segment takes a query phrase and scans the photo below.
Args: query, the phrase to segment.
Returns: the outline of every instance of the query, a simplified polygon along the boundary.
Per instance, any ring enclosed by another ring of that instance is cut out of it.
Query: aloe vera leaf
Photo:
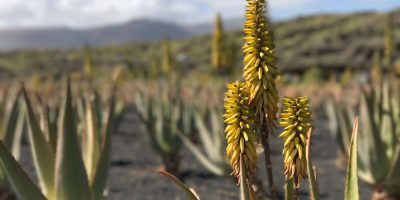
[[[341,140],[339,131],[340,131],[339,127],[338,116],[338,111],[337,107],[339,107],[330,99],[334,97],[329,97],[324,103],[324,110],[329,122],[328,127],[331,134],[333,138],[335,138],[340,148],[344,150],[344,147],[342,147],[342,142]]]
[[[107,177],[109,169],[109,165],[111,157],[111,132],[114,128],[115,124],[115,119],[113,115],[115,108],[115,86],[112,94],[107,115],[105,116],[107,120],[105,126],[103,130],[102,137],[103,137],[99,162],[98,162],[95,176],[91,185],[93,196],[95,200],[102,198],[103,194],[106,184]]]
[[[55,157],[54,153],[52,150],[49,143],[46,141],[44,133],[41,129],[32,107],[30,100],[24,88],[23,90],[23,95],[25,100],[27,111],[27,115],[30,128],[29,133],[29,139],[31,144],[32,154],[42,190],[45,195],[52,200],[54,193],[54,179]]]
[[[26,126],[26,107],[24,106],[20,106],[19,111],[19,115],[17,120],[16,127],[11,147],[11,151],[13,155],[16,160],[19,160],[21,149],[21,142],[22,136],[27,127]]]
[[[83,155],[85,167],[89,178],[89,182],[92,182],[96,172],[96,167],[99,159],[100,153],[100,139],[98,123],[97,115],[94,109],[94,103],[91,99],[87,99],[86,104],[85,123],[86,127],[85,131],[82,136],[85,138],[84,142],[85,144],[83,149],[84,154]]]
[[[2,168],[7,175],[8,179],[10,182],[19,200],[33,200],[31,199],[40,200],[47,200],[45,196],[44,196],[33,182],[24,171],[8,150],[2,141],[0,141],[0,164]]]
[[[124,102],[120,101],[116,102],[115,103],[115,107],[113,115],[114,121],[114,128],[118,128],[122,121],[125,113],[125,106]]]
[[[389,84],[385,84],[383,100],[382,107],[384,111],[382,118],[382,122],[381,128],[382,138],[384,142],[386,145],[387,154],[389,158],[392,157],[393,154],[395,150],[397,142],[396,137],[396,125],[393,108],[392,99],[391,85],[388,83]]]
[[[67,82],[67,90],[63,105],[63,108],[60,120],[60,126],[57,147],[55,175],[56,199],[59,200],[88,200],[92,199],[87,176],[82,158],[77,133],[77,128],[74,111],[72,104],[71,90],[69,80]]]
[[[11,101],[6,104],[4,117],[2,123],[3,134],[1,137],[4,143],[8,148],[12,148],[13,141],[16,128],[17,124],[17,120],[19,115],[19,102],[18,100],[20,95],[20,91],[18,91],[18,93],[14,95],[12,99],[8,99]]]
[[[2,92],[2,95],[0,97],[1,102],[0,103],[0,122],[2,122],[4,121],[6,106],[7,108],[7,101],[8,103],[7,99],[9,98],[10,94],[9,87],[6,87],[4,92]],[[1,123],[0,125],[3,126],[3,124]],[[0,137],[1,135],[2,134],[4,133],[0,133]]]
[[[55,152],[55,150],[51,144],[50,141],[49,129],[48,123],[48,119],[46,113],[46,103],[42,101],[41,97],[37,94],[36,95],[37,103],[33,106],[39,107],[38,112],[38,116],[37,120],[40,128],[42,131],[44,135],[44,137],[49,144],[52,149],[53,152]]]
[[[311,127],[308,131],[307,136],[306,156],[307,162],[307,167],[308,177],[310,188],[311,200],[319,200],[320,198],[318,183],[315,174],[316,174],[312,165],[311,160],[311,145],[312,133],[312,129]]]
[[[218,175],[219,176],[227,175],[228,170],[227,165],[223,165],[223,162],[219,163],[212,162],[199,148],[188,139],[186,135],[179,133],[178,135],[180,139],[181,139],[183,143],[193,154],[200,163],[207,169],[214,174]]]
[[[215,134],[213,134],[213,138],[216,144],[221,144],[221,141],[219,140],[225,141],[225,137],[220,137],[223,136],[223,121],[221,115],[218,114],[218,109],[213,109],[210,114],[211,124],[211,132]]]
[[[162,154],[167,154],[172,152],[172,146],[170,138],[171,133],[171,129],[170,124],[167,117],[164,116],[163,112],[164,112],[161,107],[157,107],[156,115],[155,119],[157,120],[149,123],[155,123],[150,125],[151,126],[155,126],[155,131],[153,134],[153,138],[157,146],[161,151]]]
[[[373,179],[369,181],[375,182],[382,181],[386,176],[386,172],[388,167],[388,163],[385,146],[379,133],[380,129],[377,128],[378,124],[374,120],[373,102],[367,100],[371,97],[369,97],[364,93],[360,106],[360,121],[363,128],[362,131],[362,137],[358,138],[362,140],[358,143],[363,144],[363,150],[366,150],[363,153],[367,159],[360,166],[368,168],[362,171],[368,172]],[[378,169],[385,169],[383,170],[376,170]]]
[[[198,195],[194,190],[190,188],[174,176],[171,174],[165,171],[159,171],[160,174],[168,178],[174,182],[180,189],[186,193],[191,200],[200,200],[199,196]]]
[[[349,158],[349,162],[347,171],[346,184],[344,199],[347,200],[358,200],[359,198],[358,180],[357,163],[357,149],[358,129],[358,119],[356,119],[354,123],[354,125],[351,142],[350,145]]]
[[[54,152],[56,151],[57,141],[57,126],[58,110],[60,109],[56,108],[53,110],[51,110],[47,105],[45,108],[45,115],[47,127],[49,138],[49,142]],[[53,116],[50,115],[55,115]]]
[[[196,115],[196,124],[199,134],[200,140],[208,157],[215,159],[215,146],[212,134],[207,128],[206,125],[199,115]]]
[[[338,107],[337,108],[337,115],[340,129],[340,133],[338,137],[340,138],[340,142],[342,149],[345,152],[347,152],[349,144],[350,143],[348,135],[350,134],[351,130],[351,128],[349,124],[348,119],[346,115],[346,111],[345,110]]]
[[[214,145],[215,159],[219,161],[223,160],[227,160],[226,153],[226,147],[227,145],[224,133],[224,125],[222,117],[218,113],[218,109],[215,109],[211,114],[210,120],[211,118],[211,126],[211,132],[213,136]]]
[[[395,151],[393,156],[391,159],[391,164],[389,170],[388,176],[387,176],[385,181],[387,184],[394,185],[399,185],[400,183],[400,170],[398,170],[400,167],[400,138],[397,138],[397,146],[395,149]]]

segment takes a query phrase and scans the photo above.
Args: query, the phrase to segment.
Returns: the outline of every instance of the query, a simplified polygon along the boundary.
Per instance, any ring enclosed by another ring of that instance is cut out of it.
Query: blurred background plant
[[[151,142],[154,149],[160,156],[165,168],[165,170],[173,174],[177,174],[179,169],[179,160],[180,162],[179,152],[181,148],[181,142],[178,136],[178,121],[180,120],[181,116],[180,108],[178,102],[172,100],[168,94],[160,88],[156,88],[157,93],[152,95],[144,92],[138,92],[135,96],[135,107],[141,121],[145,127]]]
[[[21,152],[21,147],[22,137],[23,133],[27,127],[25,117],[25,108],[22,104],[21,95],[21,91],[15,88],[11,87],[12,88],[4,88],[2,91],[2,96],[0,104],[0,137],[1,139],[10,151],[16,160],[19,160]],[[8,180],[5,172],[0,168],[0,198],[7,199],[12,199],[11,187]]]
[[[386,73],[379,66],[379,61],[375,61],[371,74],[370,84],[363,85],[359,86],[362,93],[357,99],[355,104],[345,100],[338,102],[332,97],[327,98],[325,102],[325,106],[330,125],[330,131],[336,139],[339,146],[342,152],[348,152],[350,138],[351,122],[355,115],[360,115],[360,134],[358,140],[359,145],[358,149],[359,165],[358,173],[360,178],[371,186],[374,190],[373,199],[399,199],[399,170],[400,139],[399,128],[400,120],[399,93],[397,89],[398,82],[395,80],[393,72],[392,53],[393,49],[392,45],[389,41],[393,41],[391,17],[388,17],[388,23],[385,36],[385,53]]]
[[[225,139],[223,133],[224,128],[222,119],[220,114],[221,109],[215,108],[210,106],[206,106],[207,111],[204,117],[198,112],[193,113],[193,117],[199,139],[200,139],[200,145],[195,144],[185,132],[181,132],[179,136],[183,143],[193,154],[196,158],[207,170],[216,175],[221,176],[228,175],[229,171],[229,165],[225,150],[226,148],[226,144]]]
[[[29,135],[31,150],[40,185],[40,192],[19,165],[13,156],[9,153],[8,148],[1,143],[1,147],[3,152],[0,158],[1,165],[19,199],[100,199],[104,198],[106,182],[111,153],[110,138],[114,126],[115,112],[115,98],[114,94],[110,97],[109,104],[104,106],[104,112],[99,105],[93,105],[93,99],[88,99],[85,112],[85,118],[81,119],[85,125],[85,130],[78,135],[78,130],[79,118],[76,118],[76,111],[72,104],[73,99],[69,80],[68,82],[65,96],[61,97],[63,100],[63,104],[59,105],[61,113],[52,118],[46,103],[37,101],[31,101],[24,88],[23,93],[27,110],[27,116],[30,128]],[[61,123],[54,129],[54,121]],[[81,138],[83,146],[81,152],[79,138]],[[94,113],[101,110],[102,112],[102,119],[99,113]]]

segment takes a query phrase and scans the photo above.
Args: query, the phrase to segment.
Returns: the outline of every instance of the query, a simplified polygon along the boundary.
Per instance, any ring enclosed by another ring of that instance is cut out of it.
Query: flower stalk
[[[273,133],[273,129],[276,128],[278,107],[278,95],[275,80],[279,73],[275,64],[278,60],[274,53],[275,46],[273,42],[273,37],[272,33],[269,29],[269,24],[265,14],[266,6],[266,0],[247,0],[246,19],[244,26],[244,31],[245,35],[244,40],[245,43],[242,49],[244,53],[244,57],[243,61],[244,65],[243,72],[243,77],[249,87],[250,99],[250,105],[255,111],[255,123],[260,136],[261,136],[261,142],[263,146],[270,191],[272,199],[276,199],[276,193],[274,187],[270,154],[268,135]]]

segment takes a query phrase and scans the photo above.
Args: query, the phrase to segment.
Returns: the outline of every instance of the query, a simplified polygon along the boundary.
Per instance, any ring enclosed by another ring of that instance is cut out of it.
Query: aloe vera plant
[[[177,127],[180,115],[179,110],[179,106],[171,102],[159,101],[156,100],[157,97],[152,97],[146,94],[142,93],[138,93],[135,97],[135,107],[141,121],[145,126],[153,147],[156,152],[160,154],[163,164],[167,171],[174,174],[178,173],[179,165],[179,157],[178,153],[181,148],[181,141],[178,136],[178,127]]]
[[[17,90],[10,89],[5,91],[2,96],[0,104],[0,138],[9,149],[16,160],[19,160],[21,147],[21,141],[22,135],[26,128],[25,107],[20,105],[23,103],[20,98],[21,91]],[[0,167],[0,195],[4,197],[5,196],[13,196],[11,195],[9,182],[5,173]]]
[[[335,139],[340,151],[340,158],[343,162],[347,160],[347,156],[348,148],[350,144],[352,126],[351,121],[355,117],[354,110],[352,107],[342,102],[336,102],[332,97],[328,97],[324,102],[324,110],[326,115],[328,119],[328,125],[329,131],[334,139]]]
[[[37,96],[37,107],[36,105],[39,119],[40,127],[43,131],[43,133],[47,141],[49,141],[51,149],[56,152],[57,138],[58,121],[60,114],[60,109],[61,109],[59,105],[50,106],[48,103],[43,101],[41,97]]]
[[[181,117],[178,118],[178,129],[186,135],[184,136],[193,137],[198,134],[198,128],[196,125],[196,121],[195,116],[198,115],[202,115],[199,110],[199,106],[197,106],[185,103],[184,104],[182,100],[181,99],[179,105],[180,113]]]
[[[96,132],[93,130],[88,130],[86,134],[99,134],[99,146],[96,150],[93,145],[85,147],[85,152],[89,151],[93,152],[97,151],[98,157],[84,158],[82,154],[77,133],[77,126],[72,99],[70,84],[68,80],[66,92],[64,97],[60,115],[57,136],[56,149],[52,148],[51,140],[45,136],[45,132],[40,124],[27,93],[23,91],[27,110],[27,114],[30,128],[29,137],[33,157],[36,170],[39,178],[40,190],[31,181],[5,146],[1,143],[2,152],[0,155],[0,164],[7,175],[19,199],[23,200],[34,199],[66,200],[73,199],[81,200],[96,199],[103,199],[110,155],[111,130],[114,124],[113,119],[115,95],[112,95],[108,109],[105,118],[107,122],[100,132]],[[93,163],[92,171],[85,169],[85,162]],[[87,123],[94,121],[88,118]],[[93,158],[97,158],[97,162],[93,162]],[[91,143],[97,143],[93,138]],[[88,140],[84,142],[90,143]]]
[[[6,92],[2,98],[1,102],[0,125],[0,137],[4,142],[6,146],[10,149],[14,157],[18,160],[20,156],[20,146],[22,134],[23,133],[26,120],[25,119],[25,108],[22,104],[20,99],[21,91],[10,91]]]
[[[374,191],[373,199],[381,199],[400,198],[400,108],[400,96],[398,92],[394,90],[390,81],[385,81],[378,85],[371,85],[370,91],[364,90],[357,107],[351,108],[342,104],[332,103],[331,108],[327,109],[330,122],[336,134],[339,144],[343,152],[347,152],[350,143],[351,123],[352,118],[355,114],[359,115],[360,131],[358,142],[358,152],[359,168],[358,172],[360,179],[370,184]]]
[[[218,109],[214,109],[213,107],[208,107],[209,114],[204,118],[199,112],[193,113],[194,122],[197,128],[201,143],[200,147],[190,140],[187,134],[179,134],[180,137],[183,143],[193,154],[196,158],[207,170],[216,175],[221,176],[229,174],[229,162],[226,156],[225,151],[226,147],[226,143],[223,133],[223,122],[218,113]]]
[[[352,135],[349,148],[349,156],[348,154],[349,159],[347,171],[346,184],[345,192],[344,196],[344,200],[357,200],[359,199],[358,178],[358,152],[357,154],[358,146],[358,118],[356,118],[354,124],[352,132]]]
[[[369,93],[365,92],[361,100],[359,109],[360,115],[360,128],[359,147],[358,151],[359,157],[359,174],[360,178],[370,184],[374,189],[374,199],[400,199],[400,133],[400,120],[399,104],[400,96],[394,92],[390,82],[383,82],[382,91],[378,91],[374,89]]]

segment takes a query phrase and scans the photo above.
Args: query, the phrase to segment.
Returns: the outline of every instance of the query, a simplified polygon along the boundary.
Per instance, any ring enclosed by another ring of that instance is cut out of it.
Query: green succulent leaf
[[[82,135],[84,143],[83,153],[84,162],[88,176],[90,182],[92,182],[96,172],[96,168],[99,160],[100,154],[100,126],[99,124],[101,120],[98,117],[95,107],[96,103],[92,100],[88,98],[86,102],[85,125],[86,128]]]
[[[20,106],[19,110],[19,114],[16,125],[15,132],[13,138],[11,147],[11,151],[16,160],[19,160],[20,156],[21,148],[21,142],[22,136],[25,131],[27,127],[26,126],[26,108],[25,106]]]
[[[27,114],[30,128],[29,134],[29,138],[31,145],[32,155],[34,159],[34,163],[37,171],[41,187],[43,192],[48,198],[52,199],[54,194],[54,179],[55,157],[54,153],[51,148],[49,143],[46,141],[44,133],[41,129],[32,107],[30,100],[24,88],[23,93],[26,105],[27,110]]]
[[[342,147],[344,151],[344,153],[347,153],[350,142],[351,127],[351,123],[352,117],[350,112],[351,108],[347,108],[343,109],[344,108],[337,107],[338,117],[339,124],[341,132],[339,137],[340,137]]]
[[[108,112],[106,116],[107,121],[103,130],[103,136],[100,157],[97,167],[95,175],[93,181],[91,185],[94,200],[103,199],[103,194],[106,184],[107,177],[109,169],[109,165],[111,157],[111,132],[115,126],[115,119],[113,114],[115,109],[115,87],[111,98]]]
[[[40,191],[37,187],[24,171],[12,155],[8,150],[2,141],[0,141],[0,164],[2,168],[6,174],[19,200],[46,200],[46,198]]]
[[[311,200],[319,200],[320,198],[319,189],[315,171],[313,165],[312,167],[311,158],[311,145],[312,133],[312,129],[311,127],[308,131],[307,136],[306,156],[307,162],[307,169],[308,177],[310,188]]]
[[[178,135],[180,139],[181,139],[183,143],[193,154],[200,163],[208,170],[214,174],[221,176],[227,175],[229,167],[230,166],[224,163],[225,162],[217,163],[215,162],[205,155],[202,150],[190,141],[190,140],[185,134],[179,133]]]
[[[119,126],[121,123],[123,119],[125,112],[125,103],[121,101],[117,101],[119,102],[115,102],[115,107],[113,115],[114,115],[114,128],[120,127]]]
[[[392,185],[400,185],[400,170],[397,169],[400,169],[400,138],[398,138],[397,143],[397,147],[395,148],[395,152],[391,160],[391,164],[388,175],[385,181],[387,184]]]
[[[383,119],[382,117],[378,117],[374,118],[374,114],[380,113],[380,108],[375,108],[374,98],[372,95],[368,95],[364,92],[360,105],[360,123],[362,128],[361,132],[363,136],[358,138],[360,146],[359,145],[358,151],[360,156],[359,161],[359,174],[361,178],[370,183],[374,183],[379,182],[384,180],[386,176],[388,167],[388,161],[386,149],[384,142],[381,137],[380,131],[381,123],[374,119]]]
[[[329,130],[332,136],[336,139],[338,144],[340,145],[341,144],[340,137],[339,138],[340,132],[338,118],[338,112],[337,108],[338,106],[334,103],[333,96],[329,96],[325,101],[323,105],[324,107],[325,114],[327,117],[329,122],[328,127]]]
[[[17,121],[20,114],[19,103],[20,90],[15,95],[11,96],[13,98],[7,99],[7,102],[5,102],[5,112],[3,116],[1,137],[4,142],[4,143],[8,148],[12,148],[13,143],[16,129],[17,129]]]
[[[358,200],[359,198],[358,180],[357,163],[357,149],[358,129],[358,119],[356,119],[354,123],[354,127],[353,129],[351,143],[350,142],[349,162],[347,171],[346,186],[344,198],[346,200]]]
[[[77,133],[77,128],[74,111],[72,104],[71,89],[69,79],[67,82],[67,89],[64,101],[60,124],[61,131],[60,129],[57,145],[56,165],[55,174],[56,200],[88,200],[92,199],[87,176],[81,154]]]
[[[217,159],[214,157],[218,155],[218,153],[215,153],[215,150],[220,150],[215,147],[215,142],[213,134],[207,127],[204,121],[202,120],[200,115],[196,115],[195,118],[197,128],[199,131],[200,140],[201,142],[204,147],[205,152],[210,158]],[[219,132],[222,133],[222,132],[223,131]]]
[[[384,96],[383,97],[382,108],[384,112],[382,117],[381,126],[382,140],[384,141],[386,148],[386,152],[389,158],[393,156],[397,143],[396,134],[396,126],[397,122],[395,120],[394,113],[393,115],[394,109],[393,110],[394,105],[392,103],[392,97],[393,93],[390,84],[385,82],[383,92]]]
[[[40,118],[42,127],[44,128],[43,133],[44,131],[45,136],[51,147],[53,152],[57,151],[56,150],[57,140],[57,131],[56,120],[58,116],[57,114],[58,110],[56,107],[54,110],[52,110],[45,104],[43,104],[42,107],[40,114]],[[51,116],[51,115],[55,115],[56,116]]]

